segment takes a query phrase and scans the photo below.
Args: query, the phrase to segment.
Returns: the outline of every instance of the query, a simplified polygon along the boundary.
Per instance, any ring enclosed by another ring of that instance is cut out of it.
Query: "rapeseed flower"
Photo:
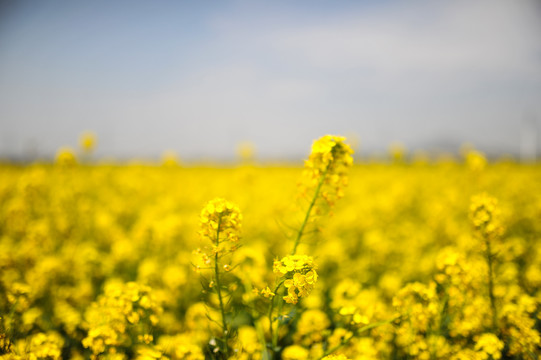
[[[83,152],[88,153],[92,152],[95,148],[96,147],[97,139],[95,133],[88,131],[85,132],[80,135],[79,139],[79,143],[80,147],[83,151]]]
[[[321,196],[331,208],[339,198],[344,196],[343,188],[348,185],[348,168],[352,166],[353,162],[352,156],[353,152],[350,146],[345,143],[345,138],[339,136],[327,135],[313,142],[310,156],[305,162],[305,167],[304,176],[306,183],[303,193],[307,196],[309,189],[315,188],[321,192]]]
[[[312,257],[305,255],[291,255],[285,257],[280,260],[275,260],[273,268],[274,273],[281,275],[284,280],[284,285],[287,290],[287,295],[282,298],[288,303],[297,304],[300,297],[306,297],[309,295],[318,279],[317,268]]]
[[[333,354],[325,356],[322,360],[349,360],[349,358],[342,354]]]
[[[57,165],[68,167],[68,166],[72,166],[77,164],[77,158],[74,152],[71,148],[67,147],[62,147],[64,148],[61,148],[57,151],[55,160]]]
[[[242,215],[237,205],[222,198],[218,198],[208,202],[201,212],[200,219],[200,235],[204,238],[208,239],[215,245],[214,252],[219,254],[228,251],[232,251],[236,249],[239,238],[242,225]]]
[[[309,356],[309,351],[303,347],[301,346],[296,345],[292,345],[285,348],[282,353],[282,359],[285,360],[307,360]]]
[[[475,172],[478,172],[483,170],[487,165],[487,160],[485,156],[482,152],[472,149],[468,151],[467,151],[465,155],[466,164],[469,169]]]
[[[539,332],[541,281],[540,221],[541,198],[540,165],[511,162],[483,162],[483,173],[450,161],[421,166],[375,161],[344,168],[352,185],[323,231],[314,231],[298,252],[311,256],[273,261],[276,255],[280,259],[292,248],[283,239],[293,237],[299,226],[291,220],[290,203],[301,168],[290,166],[230,167],[166,167],[143,163],[116,164],[94,163],[87,166],[60,166],[56,164],[0,164],[0,359],[40,358],[169,359],[241,358],[248,359],[299,358],[318,359],[330,354],[355,359],[534,359],[541,352]],[[205,213],[206,221],[201,223],[201,206],[213,193],[247,204],[244,215],[250,223],[219,230],[216,208]],[[307,225],[327,211],[336,191],[324,166],[318,176],[322,184]],[[498,196],[498,201],[473,201],[469,219],[467,202],[481,190]],[[309,204],[319,183],[307,176],[304,184]],[[222,290],[226,337],[217,290]],[[191,250],[199,247],[198,261],[192,265]],[[200,265],[201,276],[192,276],[190,266]],[[217,263],[220,285],[213,273]]]
[[[503,350],[504,346],[503,342],[494,334],[490,333],[485,333],[480,336],[475,345],[475,350],[485,355],[481,358],[488,359],[492,359],[497,360],[501,358],[501,351]]]
[[[491,240],[501,235],[503,231],[500,218],[500,211],[497,199],[485,193],[481,193],[472,197],[470,208],[470,217],[475,231],[485,239]]]

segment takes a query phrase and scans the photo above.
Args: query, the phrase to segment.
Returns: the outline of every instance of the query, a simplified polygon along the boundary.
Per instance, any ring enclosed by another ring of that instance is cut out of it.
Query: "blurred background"
[[[91,131],[97,136],[96,157],[122,160],[134,158],[155,159],[167,151],[189,161],[207,160],[226,161],[234,159],[239,151],[254,151],[259,160],[297,160],[305,158],[312,140],[328,133],[347,136],[363,157],[385,153],[391,144],[400,144],[411,152],[423,150],[431,154],[456,153],[465,142],[495,158],[506,154],[529,161],[541,154],[541,2],[537,1],[242,1],[30,1],[0,0],[0,158],[12,160],[51,159],[62,145],[76,147],[83,131]]]

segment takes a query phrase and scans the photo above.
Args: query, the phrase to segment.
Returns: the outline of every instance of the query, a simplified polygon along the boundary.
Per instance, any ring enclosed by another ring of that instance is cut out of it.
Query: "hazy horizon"
[[[305,157],[313,140],[325,134],[340,134],[355,139],[363,156],[383,152],[394,142],[402,143],[408,150],[455,151],[466,142],[490,154],[540,154],[541,92],[541,3],[534,1],[449,1],[445,2],[349,1],[254,2],[246,1],[205,2],[145,1],[86,2],[52,1],[0,1],[0,157],[51,156],[62,146],[77,147],[79,134],[89,129],[98,136],[97,158],[155,158],[168,149],[177,153],[181,159],[234,159],[237,145],[245,140],[254,143],[258,157],[265,159],[294,159]]]

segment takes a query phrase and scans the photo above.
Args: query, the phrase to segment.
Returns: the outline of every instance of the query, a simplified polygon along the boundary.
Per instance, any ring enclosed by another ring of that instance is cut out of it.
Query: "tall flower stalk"
[[[344,196],[344,189],[348,182],[348,175],[349,168],[353,163],[352,155],[353,151],[350,146],[345,143],[345,137],[326,135],[315,141],[312,146],[311,153],[305,163],[305,169],[303,173],[303,178],[301,190],[301,195],[305,198],[309,198],[310,202],[302,223],[298,231],[295,239],[293,248],[290,255],[295,255],[299,244],[309,221],[314,212],[318,215],[324,212],[324,208],[332,209],[336,201]]]
[[[209,284],[210,289],[215,289],[218,298],[221,317],[221,327],[222,331],[218,346],[213,350],[222,354],[224,358],[228,359],[230,351],[228,343],[231,335],[231,331],[226,314],[223,274],[231,269],[230,264],[223,264],[221,260],[225,256],[230,254],[238,248],[238,244],[242,220],[242,215],[238,207],[234,204],[221,198],[217,198],[208,202],[201,212],[200,221],[200,234],[202,238],[210,240],[211,245],[211,249],[210,253],[203,253],[203,262],[210,265],[214,278]]]
[[[280,276],[273,291],[268,290],[265,295],[270,298],[269,313],[269,327],[273,352],[275,356],[279,350],[278,345],[278,335],[281,322],[281,315],[284,301],[295,306],[300,298],[308,296],[312,290],[314,285],[317,281],[318,275],[316,271],[317,267],[311,256],[303,255],[297,255],[297,250],[309,222],[333,207],[336,201],[344,195],[343,189],[348,183],[347,173],[353,162],[352,154],[353,150],[344,142],[345,138],[331,135],[327,135],[313,142],[310,156],[305,162],[301,192],[302,197],[310,199],[308,207],[300,227],[296,235],[290,255],[274,262],[274,273]],[[278,308],[278,316],[274,317],[274,308]]]
[[[470,210],[470,217],[476,234],[484,243],[484,253],[488,269],[488,294],[490,302],[492,319],[492,327],[494,332],[498,333],[498,314],[496,302],[496,298],[494,294],[494,255],[492,251],[492,245],[501,235],[503,231],[499,217],[499,211],[497,199],[486,194],[482,193],[473,197],[471,201]]]

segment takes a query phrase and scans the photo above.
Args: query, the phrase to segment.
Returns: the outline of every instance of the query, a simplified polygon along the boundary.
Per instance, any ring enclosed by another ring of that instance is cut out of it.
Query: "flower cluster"
[[[218,254],[228,250],[234,251],[237,247],[242,224],[242,215],[237,205],[222,198],[218,198],[212,200],[207,203],[201,212],[200,219],[200,236],[207,238],[217,247],[213,250]],[[229,247],[222,245],[227,242]]]
[[[440,295],[445,294],[446,298],[446,311],[449,316],[446,325],[450,336],[455,337],[467,337],[478,333],[489,325],[484,323],[489,319],[488,306],[486,296],[480,296],[479,289],[483,287],[483,282],[486,276],[486,271],[484,262],[480,261],[468,261],[464,255],[451,248],[445,248],[440,252],[436,258],[438,272],[434,277],[435,281],[440,289]]]
[[[393,299],[393,304],[398,310],[400,314],[403,318],[396,332],[397,336],[397,343],[405,348],[406,353],[412,356],[419,356],[425,352],[428,354],[428,347],[424,335],[431,332],[435,329],[439,309],[437,299],[436,287],[434,283],[431,283],[427,286],[421,283],[411,283],[402,288]]]
[[[295,252],[285,238],[295,239],[296,220],[307,212],[292,213],[291,204],[301,167],[285,166],[175,167],[138,163],[122,164],[90,163],[81,148],[59,157],[58,163],[0,164],[0,360],[31,359],[205,359],[321,359],[332,354],[331,359],[439,359],[456,360],[537,359],[541,353],[541,211],[541,164],[518,164],[509,159],[496,162],[484,161],[484,170],[471,170],[480,166],[447,157],[414,164],[407,155],[394,163],[373,161],[348,168],[352,186],[323,231],[307,231],[299,239],[298,253],[312,256],[317,262],[317,282],[306,299],[301,295],[316,275],[306,256],[277,261],[274,273],[273,260]],[[236,251],[238,232],[229,235],[218,219],[229,208],[215,203],[203,212],[205,222],[199,223],[201,210],[211,195],[216,193],[245,205],[249,226],[243,227],[243,242]],[[325,196],[334,192],[322,170],[316,183],[310,178],[308,200],[315,198],[313,211],[306,218],[309,226],[318,209],[328,210]],[[199,246],[206,253],[201,276],[193,276],[190,270],[196,263],[190,253]],[[471,218],[467,216],[470,197],[482,191],[498,196],[498,203],[483,197],[473,202]],[[204,227],[208,227],[203,239],[196,234]],[[314,189],[321,183],[319,197]]]
[[[487,164],[487,160],[483,153],[473,149],[470,150],[465,153],[465,160],[467,167],[471,170],[475,172],[479,172],[485,168]]]
[[[309,347],[314,344],[320,343],[323,341],[326,331],[330,325],[330,322],[327,315],[323,311],[316,309],[310,309],[302,313],[297,325],[297,330],[294,336],[294,341],[303,345],[304,346]]]
[[[62,148],[57,151],[55,160],[58,165],[61,166],[66,167],[73,166],[77,164],[77,158],[74,152],[71,148],[65,147],[63,148]]]
[[[326,356],[321,360],[349,360],[345,355],[341,354],[335,355],[336,354],[333,354]]]
[[[491,283],[487,275],[487,264],[482,257],[473,256],[469,258],[452,248],[446,248],[441,251],[437,258],[438,273],[434,277],[437,284],[430,282],[428,286],[418,283],[408,284],[398,293],[393,302],[401,316],[396,331],[396,342],[401,352],[420,359],[445,358],[456,360],[467,359],[499,359],[506,356],[528,359],[534,359],[539,349],[540,337],[533,314],[538,311],[539,301],[523,293],[515,286],[508,287],[505,294],[501,283],[496,287],[497,301],[492,302],[494,295],[490,296],[484,288]],[[469,339],[469,344],[464,343],[464,339]]]
[[[352,155],[353,151],[350,146],[345,143],[345,138],[340,136],[326,135],[315,141],[312,146],[311,153],[305,163],[304,177],[308,184],[307,188],[317,187],[320,183],[322,184],[321,195],[324,200],[332,207],[337,199],[341,198],[344,194],[343,189],[348,183],[348,179],[347,175],[348,169],[353,163]]]
[[[470,218],[474,228],[485,240],[490,240],[500,236],[503,230],[500,221],[500,212],[497,199],[485,193],[481,193],[472,197],[470,208]]]
[[[309,159],[305,161],[305,167],[312,170],[315,178],[319,178],[319,175],[327,171],[331,174],[341,174],[344,170],[344,168],[352,165],[353,161],[352,155],[353,151],[345,142],[345,137],[326,135],[313,142]]]
[[[52,331],[45,333],[38,333],[17,342],[12,348],[12,352],[6,355],[0,356],[0,359],[4,360],[35,359],[43,359],[58,360],[62,359],[62,348],[64,344],[64,340],[59,333]]]
[[[317,267],[311,256],[303,255],[292,255],[284,257],[280,260],[275,260],[273,267],[274,273],[282,275],[285,280],[284,285],[287,289],[287,295],[282,298],[288,303],[297,304],[299,297],[307,297],[312,290],[314,285],[317,281],[318,275],[316,271]]]
[[[501,358],[501,353],[504,347],[504,345],[502,341],[498,339],[497,335],[490,333],[484,333],[478,339],[474,349],[479,352],[485,354],[484,358],[491,358],[497,360]]]
[[[88,330],[87,336],[82,341],[83,346],[92,350],[93,357],[97,358],[101,354],[108,352],[116,352],[118,347],[129,346],[132,338],[130,331],[135,331],[139,342],[148,344],[153,341],[150,328],[158,323],[158,317],[163,310],[149,287],[130,282],[125,284],[117,282],[110,282],[105,287],[104,294],[86,310],[85,317]]]
[[[507,301],[502,310],[502,336],[509,348],[508,355],[519,357],[531,357],[531,354],[541,351],[540,347],[541,341],[541,334],[536,328],[535,312],[539,320],[539,308],[541,301],[524,294],[519,296],[513,296]]]
[[[200,346],[200,345],[195,342],[193,337],[188,334],[179,334],[172,336],[161,336],[158,343],[160,349],[173,360],[204,360],[205,358]]]

